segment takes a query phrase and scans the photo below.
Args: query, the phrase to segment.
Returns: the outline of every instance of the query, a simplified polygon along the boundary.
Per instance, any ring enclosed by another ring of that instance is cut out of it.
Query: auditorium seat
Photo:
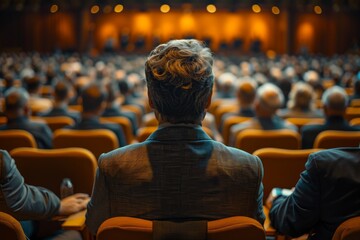
[[[27,240],[27,238],[24,232],[20,223],[20,222],[10,215],[6,213],[2,212],[0,212],[0,231],[1,239],[8,240]]]
[[[271,130],[246,129],[245,129],[237,134],[236,138],[235,147],[245,151],[249,153],[253,153],[254,151],[259,149],[268,147],[290,149],[299,149],[301,144],[301,137],[299,133],[289,129]]]
[[[124,133],[126,138],[127,144],[129,144],[133,143],[134,140],[133,129],[131,122],[128,118],[119,116],[114,116],[116,117],[101,117],[100,120],[101,123],[109,123],[109,122],[118,124],[122,129]]]
[[[127,112],[131,112],[135,114],[137,121],[138,126],[141,126],[142,122],[143,113],[141,108],[139,106],[135,105],[134,105],[128,104],[130,105],[122,105],[121,107],[122,111]]]
[[[227,113],[235,113],[239,111],[239,108],[237,104],[233,104],[235,105],[221,105],[216,108],[214,116],[215,116],[215,122],[216,122],[218,129],[220,126],[222,121],[222,117]]]
[[[53,141],[53,148],[58,149],[58,148],[79,147],[87,149],[91,151],[97,159],[102,153],[111,151],[119,147],[118,140],[116,136],[111,130],[105,129],[83,130],[63,129],[59,129],[54,132]]]
[[[221,130],[222,135],[224,140],[224,144],[228,144],[229,142],[230,133],[230,129],[233,125],[247,121],[251,119],[250,117],[232,116],[225,120],[223,124],[223,128]]]
[[[242,216],[235,216],[216,220],[208,221],[204,239],[215,240],[220,240],[239,239],[240,235],[242,239],[261,240],[265,240],[265,232],[262,225],[257,221],[251,218]],[[109,219],[108,219],[101,224],[97,233],[97,240],[118,240],[122,239],[143,240],[153,240],[153,221],[130,217],[114,217]],[[178,236],[180,235],[183,237],[184,232],[180,230],[175,233],[178,239],[185,239]],[[173,224],[177,230],[176,223]],[[157,238],[161,239],[162,235]],[[174,234],[172,231],[170,234]]]
[[[346,131],[326,130],[328,131],[324,131],[317,135],[317,136],[314,143],[314,148],[324,148],[326,149],[330,148],[345,147],[359,147],[360,145],[360,131]]]
[[[0,131],[0,143],[1,149],[5,150],[10,151],[15,148],[22,147],[28,147],[37,148],[37,144],[32,134],[24,130],[20,130],[16,129],[17,130],[4,130]]]
[[[264,204],[267,197],[270,193],[272,189],[276,187],[283,188],[290,188],[294,187],[299,179],[301,172],[305,170],[305,164],[308,158],[309,154],[320,150],[318,149],[298,149],[294,150],[275,148],[261,148],[263,149],[256,150],[253,154],[259,157],[262,162],[264,170],[263,184],[264,186]]]
[[[64,178],[70,178],[73,184],[74,189],[74,193],[86,193],[91,195],[92,191],[93,183],[95,179],[95,173],[97,166],[97,162],[93,154],[89,151],[85,149],[79,148],[50,149],[18,148],[11,151],[10,154],[14,159],[19,170],[24,178],[26,183],[37,186],[41,186],[53,191],[56,195],[60,197],[60,184]]]
[[[318,124],[322,124],[326,121],[325,120],[324,118],[294,118],[290,117],[292,118],[286,118],[286,122],[287,121],[297,126],[298,130],[299,134],[300,133],[302,128],[304,125]]]
[[[360,118],[360,108],[358,107],[347,107],[345,115],[345,118],[349,121],[350,121],[355,118]]]
[[[360,117],[358,118],[354,118],[348,123],[352,126],[360,126]]]
[[[352,99],[350,103],[350,107],[360,107],[360,99]]]
[[[332,240],[359,240],[360,238],[360,216],[358,216],[349,219],[340,224],[336,230],[333,236]]]
[[[47,124],[51,130],[53,132],[66,126],[71,126],[75,124],[75,122],[72,118],[65,116],[54,116],[52,117],[31,117],[32,122],[33,121],[36,121],[43,122]]]

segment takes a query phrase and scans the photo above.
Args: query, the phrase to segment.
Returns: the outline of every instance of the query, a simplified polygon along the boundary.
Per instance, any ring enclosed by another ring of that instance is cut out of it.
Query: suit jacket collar
[[[200,125],[192,124],[174,124],[166,123],[164,124],[160,124],[157,130],[150,135],[148,139],[148,140],[163,141],[184,141],[205,140],[211,140],[211,139],[204,131],[201,127]]]

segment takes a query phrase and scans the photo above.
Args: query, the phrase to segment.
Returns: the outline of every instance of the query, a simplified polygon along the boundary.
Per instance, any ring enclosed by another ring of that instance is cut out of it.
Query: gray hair
[[[256,95],[256,99],[259,101],[262,106],[263,107],[271,111],[275,111],[276,110],[282,106],[284,101],[284,97],[280,89],[275,85],[271,83],[266,83],[264,84],[258,88]]]
[[[342,111],[346,109],[349,99],[347,94],[344,89],[338,86],[334,86],[328,89],[324,92],[322,98],[323,105],[330,109],[338,111]]]
[[[5,111],[16,111],[21,109],[25,107],[29,100],[29,95],[27,91],[23,88],[15,87],[13,87],[11,88],[5,92]]]
[[[205,47],[200,41],[193,40],[172,40],[165,44],[161,44],[150,53],[145,64],[145,71],[147,84],[149,92],[149,97],[152,101],[156,110],[160,113],[163,120],[173,123],[193,123],[200,120],[204,117],[207,100],[211,93],[214,80],[214,76],[212,70],[213,59],[209,48]]]

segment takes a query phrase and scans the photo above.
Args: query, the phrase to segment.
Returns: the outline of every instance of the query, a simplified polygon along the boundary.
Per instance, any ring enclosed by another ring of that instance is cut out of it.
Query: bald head
[[[336,86],[335,86],[328,89],[323,93],[322,100],[325,110],[326,114],[329,115],[341,115],[345,112],[348,102],[348,98],[347,94],[343,88]]]

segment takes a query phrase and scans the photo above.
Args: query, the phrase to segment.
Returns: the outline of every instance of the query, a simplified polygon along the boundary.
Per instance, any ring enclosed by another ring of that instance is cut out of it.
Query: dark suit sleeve
[[[57,214],[60,207],[60,200],[54,193],[44,188],[26,185],[23,178],[16,167],[15,162],[6,151],[0,150],[1,159],[0,174],[0,199],[4,199],[0,203],[0,211],[6,212],[20,220],[30,219],[34,220],[39,219],[44,219],[49,218]]]
[[[305,166],[306,170],[300,175],[300,179],[296,185],[295,190],[289,197],[279,197],[274,200],[270,213],[270,219],[273,226],[278,231],[283,234],[294,237],[297,237],[303,234],[310,232],[319,220],[320,216],[320,183],[315,160],[313,159],[313,155],[310,155],[309,159]]]
[[[259,176],[258,191],[257,200],[256,215],[256,219],[262,224],[263,224],[265,220],[265,216],[263,210],[263,186],[262,182],[263,176],[263,168],[261,160],[257,157],[256,157],[259,165],[258,170],[259,168]]]
[[[101,168],[101,160],[102,156],[100,156],[99,161],[99,168],[97,169],[95,182],[91,199],[87,207],[86,220],[86,224],[88,228],[93,235],[96,235],[98,229],[102,222],[109,218],[110,218],[109,196],[108,189],[106,185],[105,176]]]

